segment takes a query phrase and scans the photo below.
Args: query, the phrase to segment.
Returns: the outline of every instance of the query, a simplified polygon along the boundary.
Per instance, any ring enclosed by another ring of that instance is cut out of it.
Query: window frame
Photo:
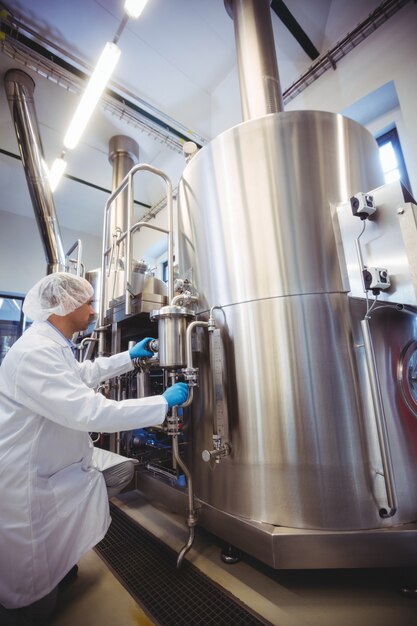
[[[26,296],[4,292],[0,292],[0,298],[10,300],[16,300],[20,301],[20,317],[17,323],[17,332],[16,336],[15,341],[21,336],[26,326],[25,323],[25,316],[23,312],[23,303]],[[1,327],[0,332],[0,336],[3,336],[3,330]],[[2,358],[0,353],[0,362],[1,364]]]
[[[411,193],[411,187],[405,162],[399,138],[398,132],[396,127],[394,127],[389,130],[378,136],[376,138],[379,148],[386,144],[391,143],[393,147],[395,154],[397,158],[398,166],[400,173],[400,181],[407,190]]]
[[[162,280],[164,283],[168,283],[168,260],[166,260],[161,263],[161,270]]]

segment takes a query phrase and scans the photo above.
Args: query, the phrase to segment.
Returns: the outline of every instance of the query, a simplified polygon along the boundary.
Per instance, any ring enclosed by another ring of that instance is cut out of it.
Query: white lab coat
[[[128,352],[78,364],[64,337],[46,322],[33,323],[7,354],[0,369],[0,604],[7,608],[16,608],[28,605],[48,594],[80,558],[103,538],[110,523],[108,500],[104,478],[92,459],[94,447],[87,432],[113,432],[162,424],[167,410],[167,403],[162,396],[114,402],[93,390],[100,382],[131,370],[132,366]]]

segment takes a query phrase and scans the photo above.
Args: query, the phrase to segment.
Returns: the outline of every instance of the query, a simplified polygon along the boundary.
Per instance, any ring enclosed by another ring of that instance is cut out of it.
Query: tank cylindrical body
[[[193,473],[196,494],[203,502],[234,515],[271,524],[301,528],[332,529],[372,528],[410,520],[415,502],[411,506],[404,497],[395,520],[382,520],[378,512],[384,498],[379,469],[370,462],[367,424],[372,417],[366,411],[358,368],[358,346],[354,343],[347,284],[339,262],[339,250],[329,204],[348,201],[353,194],[372,189],[383,183],[376,142],[364,127],[339,115],[313,111],[279,113],[248,121],[227,131],[206,146],[188,163],[179,186],[180,271],[190,276],[200,294],[200,314],[219,304],[224,310],[215,314],[225,342],[229,425],[232,453],[213,468],[201,460],[201,452],[210,446],[213,429],[212,375],[206,348],[195,354],[195,365],[200,367],[200,387],[196,389],[192,408],[193,440]]]
[[[154,321],[158,320],[158,345],[159,363],[161,367],[170,368],[178,368],[186,366],[186,334],[187,324],[191,317],[194,317],[194,313],[185,308],[168,305],[152,312],[151,317]]]

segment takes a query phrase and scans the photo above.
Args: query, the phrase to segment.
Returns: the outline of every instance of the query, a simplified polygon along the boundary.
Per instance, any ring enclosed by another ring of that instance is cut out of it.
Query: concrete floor
[[[153,626],[154,623],[146,614],[119,582],[94,550],[91,550],[79,561],[78,579],[59,592],[58,604],[53,618],[50,622],[51,626]]]
[[[246,556],[237,564],[227,565],[222,562],[220,556],[222,544],[217,538],[198,528],[194,544],[186,558],[204,573],[275,626],[417,626],[417,600],[405,598],[400,595],[393,570],[340,570],[280,571],[274,570]],[[79,575],[77,580],[60,593],[59,603],[56,615],[51,624],[55,626],[149,626],[155,623],[136,603],[95,552],[91,551],[79,562]],[[162,506],[155,506],[126,493],[121,500],[115,500],[121,508],[148,530],[177,550],[185,543],[187,532],[182,517],[168,513]]]

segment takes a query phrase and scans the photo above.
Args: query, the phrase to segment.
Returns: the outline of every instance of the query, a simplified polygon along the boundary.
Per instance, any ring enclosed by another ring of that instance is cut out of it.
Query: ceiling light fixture
[[[64,146],[68,149],[73,149],[77,144],[94,110],[119,59],[121,51],[119,47],[113,42],[107,42],[96,67],[92,74],[79,104],[64,139]]]
[[[50,170],[48,175],[49,185],[52,192],[54,192],[56,189],[63,174],[65,170],[67,165],[63,158],[56,158]]]
[[[141,14],[148,1],[149,0],[126,0],[124,5],[124,9],[130,18],[137,19]]]
[[[74,149],[78,143],[101,96],[119,59],[121,51],[117,43],[130,17],[135,19],[140,16],[148,0],[126,0],[124,7],[125,12],[118,29],[112,42],[107,42],[82,96],[64,139],[64,148],[70,150]],[[52,192],[55,191],[66,168],[66,163],[63,158],[65,149],[59,158],[55,160],[49,173],[49,184]]]

